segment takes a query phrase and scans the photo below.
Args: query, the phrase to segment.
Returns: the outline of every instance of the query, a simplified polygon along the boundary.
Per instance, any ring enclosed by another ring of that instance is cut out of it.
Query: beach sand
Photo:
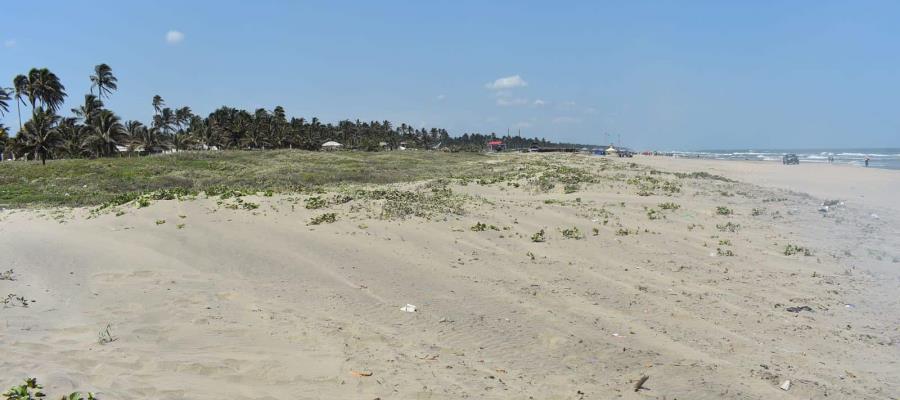
[[[383,204],[356,200],[312,210],[304,208],[305,195],[246,196],[258,209],[228,208],[229,201],[215,198],[155,202],[145,209],[128,206],[93,214],[89,209],[3,210],[0,214],[0,270],[13,269],[12,280],[0,280],[0,297],[11,293],[33,301],[26,308],[13,302],[0,309],[0,382],[6,387],[33,375],[52,393],[90,389],[105,399],[460,399],[810,399],[896,399],[900,390],[900,213],[895,200],[900,193],[900,172],[825,165],[784,166],[776,164],[646,158],[607,161],[587,155],[499,155],[498,160],[545,160],[590,171],[600,178],[566,194],[561,184],[545,192],[509,182],[451,182],[452,191],[470,196],[463,213],[401,219],[380,217]],[[655,178],[678,186],[678,190],[638,190]],[[308,225],[310,219],[329,211],[337,215],[334,224]],[[740,181],[736,182],[671,173],[700,171]],[[97,334],[108,327],[114,341],[100,345]],[[809,249],[809,254],[784,255],[787,245]],[[563,230],[575,227],[583,238],[566,238]],[[824,199],[845,201],[819,212]],[[661,209],[660,203],[677,203],[678,209]],[[530,240],[542,228],[546,241]],[[396,186],[405,189],[424,188],[421,183]],[[638,391],[634,384],[643,376],[650,376]],[[405,304],[416,305],[416,312],[400,311]],[[720,216],[719,206],[734,212]],[[790,379],[789,391],[778,388]],[[789,307],[810,307],[794,313]]]

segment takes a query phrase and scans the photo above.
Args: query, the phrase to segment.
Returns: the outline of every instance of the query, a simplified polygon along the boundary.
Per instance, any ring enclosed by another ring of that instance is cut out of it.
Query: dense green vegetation
[[[0,162],[0,206],[49,205],[98,205],[122,196],[164,190],[160,195],[173,198],[192,191],[214,191],[217,195],[229,190],[264,191],[294,191],[321,185],[344,182],[363,183],[390,183],[456,176],[471,178],[486,178],[498,175],[485,163],[494,158],[475,153],[456,153],[417,151],[368,153],[360,152],[313,152],[298,150],[236,151],[194,151],[152,156],[57,160],[44,166],[29,162]]]
[[[20,128],[16,137],[10,138],[9,130],[0,123],[0,153],[8,157],[46,160],[66,158],[105,157],[121,154],[146,154],[177,150],[238,149],[271,149],[282,148],[318,150],[325,141],[338,141],[346,148],[373,151],[399,148],[442,149],[453,151],[481,151],[489,140],[497,138],[495,134],[466,133],[452,138],[444,128],[418,128],[402,123],[396,126],[389,121],[341,121],[336,124],[323,123],[317,118],[289,118],[284,108],[279,106],[270,111],[261,108],[252,112],[224,106],[203,117],[195,115],[188,106],[170,108],[161,96],[155,95],[149,105],[153,110],[152,120],[147,124],[137,121],[124,121],[104,105],[103,100],[118,90],[118,81],[108,64],[99,64],[89,77],[92,87],[80,106],[71,110],[72,117],[63,117],[58,112],[67,96],[65,88],[57,76],[47,69],[34,68],[25,75],[15,76],[12,88],[0,88],[0,116],[10,112],[14,102]],[[525,148],[534,143],[542,147],[564,146],[569,147],[582,145],[550,143],[544,139],[506,136],[502,138],[510,148]],[[31,116],[26,122],[22,122],[22,108],[31,109]]]

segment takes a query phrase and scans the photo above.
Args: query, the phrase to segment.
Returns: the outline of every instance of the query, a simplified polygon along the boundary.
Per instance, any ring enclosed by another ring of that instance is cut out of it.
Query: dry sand
[[[453,190],[472,195],[464,215],[383,220],[376,202],[353,201],[319,210],[304,209],[301,195],[247,196],[259,209],[229,209],[219,200],[159,201],[144,209],[127,206],[92,217],[88,210],[7,210],[0,213],[0,270],[14,269],[14,280],[0,280],[0,297],[10,292],[34,301],[27,307],[0,307],[0,382],[7,387],[27,376],[37,376],[53,394],[74,389],[97,391],[103,399],[396,399],[611,399],[897,399],[900,392],[900,240],[897,199],[899,172],[823,166],[789,166],[640,158],[633,161],[664,171],[705,171],[739,179],[739,183],[619,170],[592,156],[504,155],[525,160],[540,157],[593,171],[605,178],[566,195],[560,185],[545,194],[505,183],[452,185]],[[634,175],[665,178],[682,184],[679,193],[642,196],[624,179]],[[309,226],[309,219],[329,210],[339,216],[336,223]],[[650,219],[647,212],[665,201],[680,204],[678,210],[659,210],[660,219]],[[783,255],[788,244],[810,248],[812,255]],[[575,226],[585,235],[582,239],[566,239],[560,230]],[[98,332],[108,325],[115,342],[98,344]],[[817,210],[824,199],[847,200],[823,213]],[[531,242],[531,236],[544,228],[546,242]],[[717,215],[719,205],[734,210],[734,216]],[[634,391],[635,381],[649,375],[642,391]],[[399,310],[407,302],[417,307],[415,314]],[[479,222],[499,229],[470,230]],[[811,311],[788,312],[792,306],[809,306]],[[778,388],[785,379],[793,382],[788,392]],[[730,221],[737,231],[719,231]]]

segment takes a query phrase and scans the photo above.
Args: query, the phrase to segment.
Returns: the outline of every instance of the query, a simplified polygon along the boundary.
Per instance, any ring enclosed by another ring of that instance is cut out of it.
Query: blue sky
[[[601,143],[608,133],[637,148],[673,149],[900,146],[900,2],[756,1],[751,2],[695,1],[613,2],[442,1],[314,2],[288,1],[45,1],[40,8],[26,1],[4,1],[0,34],[0,85],[11,86],[12,77],[33,67],[48,67],[62,78],[69,94],[68,111],[87,93],[93,65],[108,62],[119,79],[119,89],[106,104],[126,119],[150,120],[152,95],[161,94],[170,106],[188,106],[203,116],[222,104],[245,108],[284,106],[290,115],[333,121],[343,119],[384,120],[447,128],[453,135],[465,132],[514,132],[556,140]],[[1,122],[17,127],[14,109]]]

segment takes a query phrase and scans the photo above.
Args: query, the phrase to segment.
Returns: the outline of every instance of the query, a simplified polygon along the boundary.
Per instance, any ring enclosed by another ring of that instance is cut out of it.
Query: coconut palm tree
[[[25,87],[25,92],[32,107],[33,114],[36,110],[37,103],[40,103],[41,107],[53,113],[62,105],[65,97],[66,97],[65,88],[57,76],[46,68],[32,68],[27,77],[27,83]]]
[[[89,128],[78,123],[76,118],[65,118],[58,124],[57,129],[59,140],[57,147],[58,152],[67,157],[79,157],[83,156],[85,152],[84,145],[86,134]]]
[[[11,91],[5,88],[0,87],[0,116],[5,115],[9,110],[9,102],[12,98],[11,95]]]
[[[186,106],[175,110],[175,124],[180,128],[185,127],[190,121],[193,114],[190,107]]]
[[[104,105],[102,101],[96,96],[92,94],[86,94],[84,97],[84,104],[76,108],[71,109],[72,113],[89,125],[94,116],[101,110],[103,109]]]
[[[117,153],[117,143],[121,140],[125,133],[125,129],[121,122],[120,118],[111,111],[103,109],[99,111],[92,120],[92,129],[85,141],[86,147],[95,151],[95,154],[99,156],[109,156]]]
[[[35,159],[41,158],[42,164],[46,164],[46,159],[51,156],[52,152],[58,142],[57,127],[60,117],[49,111],[45,111],[43,107],[39,107],[34,110],[32,119],[25,123],[23,129],[17,137],[17,141],[26,153],[34,155]]]
[[[159,95],[155,95],[152,100],[152,104],[156,114],[160,113],[162,108],[165,104],[165,102],[161,96]]]
[[[21,105],[25,104],[25,100],[28,83],[28,77],[20,74],[15,77],[13,81],[13,88],[15,95],[17,111],[18,115],[19,127],[20,131],[22,129],[22,125],[20,103]]]
[[[117,78],[113,75],[111,67],[104,63],[95,66],[94,70],[94,74],[90,76],[91,83],[91,95],[95,86],[98,90],[98,96],[102,99],[104,95],[109,96],[111,92],[117,90]]]

